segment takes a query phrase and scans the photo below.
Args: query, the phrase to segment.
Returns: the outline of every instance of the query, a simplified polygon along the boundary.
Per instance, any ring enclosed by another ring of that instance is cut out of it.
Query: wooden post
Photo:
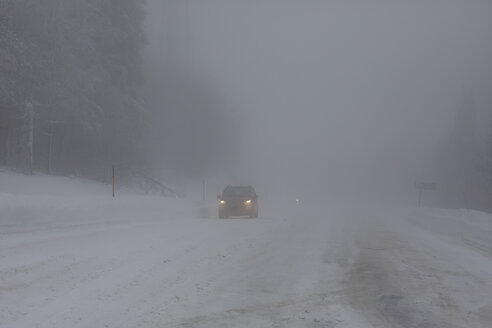
[[[112,165],[112,197],[115,198],[115,165]]]
[[[53,129],[54,121],[50,121],[50,128],[49,139],[49,143],[48,162],[48,171],[49,175],[52,175],[52,151],[53,145],[52,147],[53,141],[53,135],[54,127]]]
[[[202,184],[202,200],[205,201],[205,179],[203,179]]]
[[[32,177],[33,173],[33,154],[34,134],[34,108],[32,103],[31,102],[27,102],[28,117],[29,123],[29,168],[30,174]]]

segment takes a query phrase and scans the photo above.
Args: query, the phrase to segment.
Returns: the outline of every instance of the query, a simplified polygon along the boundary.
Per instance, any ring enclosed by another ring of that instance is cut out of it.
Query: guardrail
[[[112,175],[113,197],[115,197],[115,186],[117,183],[117,181],[124,181],[128,184],[135,186],[141,187],[146,194],[151,193],[156,193],[164,196],[171,197],[181,198],[185,196],[184,193],[176,189],[172,188],[152,177],[146,172],[141,169],[134,168],[124,165],[112,165]]]

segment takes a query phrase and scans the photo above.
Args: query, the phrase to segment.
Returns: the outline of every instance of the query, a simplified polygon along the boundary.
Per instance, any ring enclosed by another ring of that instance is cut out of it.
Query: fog
[[[229,183],[253,184],[264,193],[304,197],[322,194],[353,196],[354,191],[372,194],[377,190],[393,195],[400,192],[413,193],[413,181],[432,178],[433,151],[450,132],[465,94],[471,94],[477,114],[477,136],[485,147],[492,100],[492,63],[492,4],[488,1],[274,1],[241,1],[237,0],[179,1],[150,0],[148,4],[148,45],[146,52],[148,77],[152,84],[150,96],[154,105],[151,113],[152,133],[150,140],[155,168],[172,170],[196,179],[198,185],[202,177],[208,179],[216,190]],[[192,137],[187,141],[162,129],[170,122],[175,130]],[[177,95],[192,102],[185,105]]]
[[[492,0],[0,0],[0,327],[259,327],[378,327],[492,327]]]

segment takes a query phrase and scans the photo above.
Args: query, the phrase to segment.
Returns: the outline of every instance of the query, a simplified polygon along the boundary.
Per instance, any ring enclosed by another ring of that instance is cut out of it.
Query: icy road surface
[[[192,215],[196,209],[157,198],[123,198],[110,205],[102,202],[96,206],[69,206],[55,205],[57,198],[17,202],[15,197],[2,194],[0,213],[0,327],[298,327],[492,327],[492,254],[484,248],[477,248],[445,230],[438,232],[439,220],[429,230],[420,225],[421,218],[430,214],[425,211],[383,211],[330,210],[316,215],[298,207],[288,215],[268,216],[257,219],[201,219]],[[491,228],[490,216],[480,218],[479,231]],[[442,212],[441,218],[454,213]]]

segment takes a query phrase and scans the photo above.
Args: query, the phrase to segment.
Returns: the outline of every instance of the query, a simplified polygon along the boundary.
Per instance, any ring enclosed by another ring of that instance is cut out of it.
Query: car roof
[[[227,186],[224,190],[223,194],[226,195],[233,195],[237,196],[246,195],[255,195],[256,193],[253,187],[251,186]]]

